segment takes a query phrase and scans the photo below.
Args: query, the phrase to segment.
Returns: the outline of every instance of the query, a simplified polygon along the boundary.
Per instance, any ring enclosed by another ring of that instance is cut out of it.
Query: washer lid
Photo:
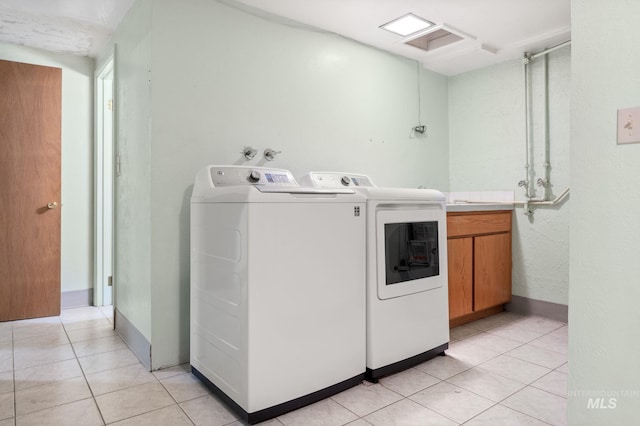
[[[440,191],[429,189],[407,188],[399,188],[377,187],[367,175],[347,172],[316,171],[312,171],[300,178],[301,185],[316,188],[352,188],[365,195],[368,200],[393,201],[399,203],[419,201],[422,202],[443,202],[447,199]]]
[[[308,186],[318,188],[351,188],[374,187],[376,186],[371,179],[371,178],[366,175],[354,173],[344,172],[318,171],[311,171],[300,179],[301,186]]]
[[[350,194],[354,194],[357,192],[353,189],[342,188],[328,189],[317,188],[295,187],[283,187],[261,186],[256,186],[256,189],[263,193],[281,193],[300,194],[323,195]]]

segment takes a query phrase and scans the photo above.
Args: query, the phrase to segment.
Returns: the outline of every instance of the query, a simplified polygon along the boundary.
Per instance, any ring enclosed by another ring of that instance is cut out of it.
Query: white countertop
[[[474,191],[470,192],[451,192],[445,193],[447,199],[447,203],[446,207],[448,212],[492,211],[503,210],[514,210],[514,204],[512,204],[515,198],[514,191]]]
[[[492,203],[489,202],[485,203],[452,203],[446,205],[446,212],[460,212],[483,211],[513,210],[514,210],[514,204],[498,203]]]

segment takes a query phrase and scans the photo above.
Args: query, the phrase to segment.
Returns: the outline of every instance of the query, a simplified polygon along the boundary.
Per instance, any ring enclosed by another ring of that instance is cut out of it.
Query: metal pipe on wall
[[[537,59],[536,58],[547,54],[555,50],[559,49],[563,47],[571,44],[571,40],[562,43],[542,51],[536,53],[530,56],[532,60],[533,59]]]
[[[467,200],[459,199],[452,202],[455,204],[493,204],[511,206],[544,205],[554,205],[558,204],[563,201],[570,192],[570,188],[568,186],[564,191],[553,200],[537,201],[533,200],[515,201],[493,201]]]
[[[518,186],[524,187],[525,195],[525,201],[516,203],[513,205],[523,205],[525,215],[529,216],[533,213],[529,205],[546,205],[551,195],[550,156],[549,106],[548,53],[570,44],[571,40],[534,54],[529,54],[525,53],[523,57],[523,75],[525,90],[525,171],[526,175],[524,180],[518,182]],[[543,197],[537,198],[531,197],[535,192],[531,179],[531,174],[533,169],[532,156],[531,95],[530,96],[531,86],[530,64],[532,60],[543,55],[543,79],[544,83],[543,96],[544,114],[543,118],[544,144],[544,152],[543,177],[537,180],[537,184],[543,187],[544,191]],[[563,194],[563,198],[568,190],[568,188]]]
[[[550,129],[549,120],[550,116],[549,111],[550,108],[549,103],[549,87],[548,64],[548,55],[545,54],[543,58],[543,76],[544,86],[543,93],[544,111],[543,118],[544,126],[543,124],[544,132],[544,152],[543,175],[542,180],[538,180],[538,185],[543,187],[544,193],[544,199],[549,199],[550,195],[550,151]]]
[[[525,179],[519,182],[518,185],[523,187],[525,192],[525,198],[530,198],[529,188],[530,184],[529,180],[531,163],[530,165],[530,136],[531,130],[529,108],[530,110],[529,83],[529,70],[528,66],[530,59],[526,53],[522,59],[523,63],[524,95],[525,109],[525,163],[524,167],[525,171]]]

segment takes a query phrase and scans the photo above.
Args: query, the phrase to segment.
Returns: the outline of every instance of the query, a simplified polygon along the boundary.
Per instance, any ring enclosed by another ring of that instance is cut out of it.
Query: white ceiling
[[[0,0],[0,41],[33,47],[55,52],[94,57],[100,52],[135,0]]]
[[[246,5],[354,39],[366,44],[421,62],[427,68],[446,75],[452,75],[520,57],[526,52],[534,52],[557,45],[570,39],[570,0],[236,0]],[[444,24],[453,30],[470,35],[468,39],[428,52],[404,44],[401,37],[378,27],[410,12],[438,25]]]
[[[519,57],[525,52],[535,52],[561,43],[570,39],[570,0],[222,0],[226,4],[239,2],[262,13],[266,12],[347,37],[361,42],[420,62],[427,68],[446,75],[452,75]],[[130,7],[134,0],[0,0],[0,40],[62,53],[96,57]],[[409,12],[468,36],[462,41],[428,52],[403,44],[403,38],[378,27]]]

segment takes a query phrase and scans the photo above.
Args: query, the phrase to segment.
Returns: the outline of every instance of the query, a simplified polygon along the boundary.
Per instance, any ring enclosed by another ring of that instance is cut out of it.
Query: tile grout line
[[[173,395],[169,391],[161,380],[154,375],[154,376],[158,382],[169,395],[173,400],[180,410],[186,415],[190,422],[194,424],[195,426],[195,422],[183,408]],[[174,376],[170,376],[170,377],[174,377],[179,375],[179,374]],[[198,397],[192,399],[196,399],[201,397],[203,396]],[[183,373],[186,374],[192,374],[190,373]],[[211,393],[207,394],[208,395]],[[187,401],[182,401],[185,402]]]
[[[18,425],[17,424],[17,408],[16,385],[16,378],[15,357],[14,330],[12,321],[11,328],[11,347],[12,365],[13,387],[13,422],[14,426]]]
[[[107,425],[101,409],[97,402],[96,398],[92,389],[86,377],[86,374],[80,362],[74,346],[71,342],[66,328],[64,322],[61,321],[65,334],[70,344],[75,357],[75,359],[82,373],[82,376],[89,391],[92,399],[95,405],[103,425]]]
[[[540,336],[528,342],[522,343],[522,344],[506,352],[500,354],[511,358],[516,359],[520,361],[529,362],[530,364],[549,369],[549,371],[542,376],[534,380],[532,383],[524,384],[524,387],[512,393],[485,410],[481,412],[469,419],[464,422],[465,423],[480,415],[485,412],[494,407],[498,405],[510,409],[519,413],[526,416],[533,418],[542,422],[546,424],[551,424],[530,414],[525,413],[513,408],[503,405],[502,402],[503,402],[517,393],[527,388],[533,388],[539,390],[548,394],[560,397],[560,396],[542,389],[533,386],[533,382],[534,382],[556,370],[561,367],[556,367],[556,369],[552,369],[535,363],[530,361],[522,360],[516,357],[508,355],[509,352],[523,346],[530,344],[530,342],[538,339],[553,333],[554,332],[567,325],[567,324],[562,323],[563,325],[540,335]],[[506,325],[510,323],[504,323],[506,324],[501,324],[483,331],[483,332],[493,334],[488,331],[503,325]],[[501,374],[489,371],[489,373],[498,375],[507,379],[512,380],[512,379]],[[471,368],[479,367],[483,364],[498,357],[494,357]],[[486,399],[489,399],[472,391],[462,388]],[[554,351],[544,348],[539,348],[542,349],[548,350],[556,353],[563,354],[562,353]],[[451,378],[463,373],[463,372],[457,374],[450,377]],[[455,384],[448,382],[448,378],[444,380],[455,386]],[[523,383],[513,380],[521,384]],[[466,337],[472,337],[471,335]],[[561,366],[565,364],[564,362]],[[533,345],[531,346],[538,347]]]

